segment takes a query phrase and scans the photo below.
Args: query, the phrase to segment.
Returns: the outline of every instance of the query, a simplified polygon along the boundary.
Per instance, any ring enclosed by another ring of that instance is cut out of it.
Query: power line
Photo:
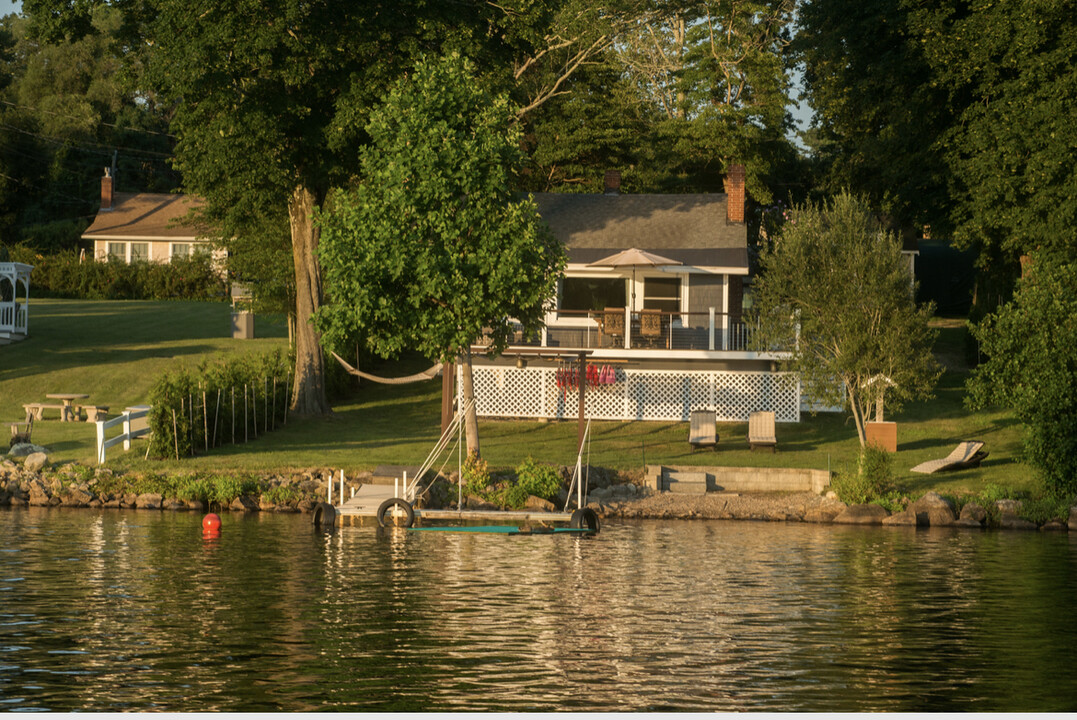
[[[81,120],[85,118],[74,115],[50,111],[25,105],[21,105],[5,100],[0,100],[0,103],[18,109],[29,110],[34,112],[47,114],[59,117],[63,117]],[[127,132],[135,132],[165,137],[176,139],[177,135],[132,127],[123,127],[115,124],[102,121],[98,124]]]
[[[170,153],[163,153],[126,147],[124,146],[104,144],[91,141],[74,141],[58,139],[12,126],[5,123],[0,123],[0,127],[56,144],[78,147],[88,152],[94,151],[89,146],[103,149],[95,151],[103,155],[110,156],[114,150],[121,150],[128,153],[141,154],[170,160],[174,155]]]

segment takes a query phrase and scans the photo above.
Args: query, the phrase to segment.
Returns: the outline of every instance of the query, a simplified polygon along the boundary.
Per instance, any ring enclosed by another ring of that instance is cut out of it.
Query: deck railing
[[[528,337],[519,331],[509,344],[516,346],[549,347],[580,349],[745,351],[750,350],[752,328],[737,315],[712,311],[704,312],[666,312],[654,311],[632,312],[619,309],[615,311],[558,311],[556,319],[540,332]]]
[[[0,302],[0,331],[11,332],[25,333],[27,329],[27,314],[25,304],[13,302]]]

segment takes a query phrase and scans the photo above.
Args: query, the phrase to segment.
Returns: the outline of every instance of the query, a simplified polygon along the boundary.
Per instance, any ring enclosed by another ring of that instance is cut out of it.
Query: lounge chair
[[[965,441],[960,443],[946,458],[928,461],[911,468],[912,472],[927,474],[943,471],[948,471],[978,467],[982,461],[990,454],[982,449],[984,443],[980,441]]]
[[[696,449],[704,447],[716,447],[718,440],[716,428],[716,412],[705,410],[697,410],[690,413],[691,425],[689,439],[689,443]]]
[[[764,449],[774,452],[777,444],[775,432],[775,414],[771,411],[756,411],[749,414],[748,440],[751,450]]]

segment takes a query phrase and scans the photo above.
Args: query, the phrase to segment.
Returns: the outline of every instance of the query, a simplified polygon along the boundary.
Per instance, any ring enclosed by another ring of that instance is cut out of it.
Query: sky
[[[21,0],[0,0],[0,17],[14,12],[19,12],[21,9]]]

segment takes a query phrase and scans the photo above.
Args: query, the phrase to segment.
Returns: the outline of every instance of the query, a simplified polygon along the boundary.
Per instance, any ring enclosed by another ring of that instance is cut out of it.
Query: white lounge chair
[[[716,447],[718,440],[716,428],[716,412],[705,410],[692,411],[690,416],[691,424],[689,442],[694,448],[707,447]]]
[[[751,450],[768,449],[774,453],[777,444],[775,430],[775,414],[771,411],[756,411],[749,414],[748,440]]]
[[[911,471],[923,474],[929,474],[937,472],[978,467],[984,458],[988,456],[987,452],[982,450],[984,443],[980,441],[965,441],[960,443],[946,458],[928,461],[911,468]]]

